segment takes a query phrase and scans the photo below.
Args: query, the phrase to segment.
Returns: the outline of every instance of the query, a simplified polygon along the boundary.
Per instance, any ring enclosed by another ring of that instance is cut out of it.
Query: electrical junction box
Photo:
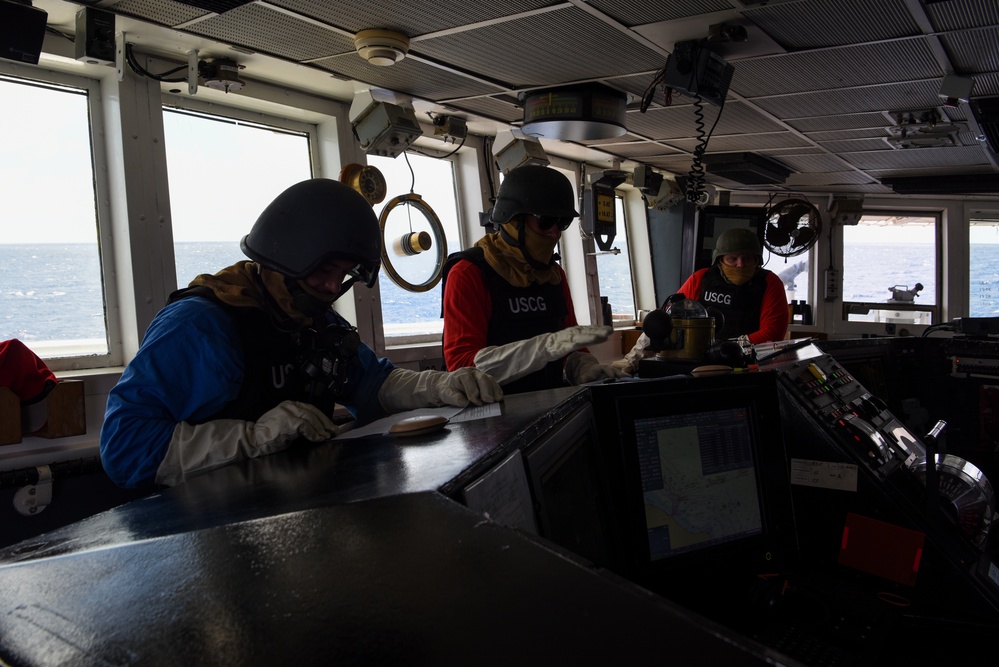
[[[76,15],[75,52],[76,60],[92,64],[115,65],[116,46],[115,27],[115,17],[113,13],[90,7],[86,7],[79,10]]]
[[[369,92],[356,94],[349,111],[349,117],[356,135],[364,152],[387,157],[394,158],[406,151],[416,138],[422,136],[422,129],[413,111],[394,104],[374,100]]]

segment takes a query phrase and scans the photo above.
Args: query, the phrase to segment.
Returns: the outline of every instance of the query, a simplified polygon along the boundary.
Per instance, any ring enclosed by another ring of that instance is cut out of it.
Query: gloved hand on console
[[[503,384],[519,379],[541,369],[549,363],[565,357],[571,353],[591,345],[603,342],[612,334],[613,328],[609,326],[584,325],[564,329],[556,332],[542,334],[523,340],[502,345],[483,348],[476,355],[474,360],[475,368],[484,371]]]
[[[427,370],[419,372],[400,368],[394,369],[385,380],[379,390],[378,396],[383,408],[390,413],[425,407],[436,407],[447,405],[462,407],[470,403],[477,405],[496,402],[503,398],[502,389],[494,378],[479,369],[467,367],[448,372]]]
[[[564,370],[566,379],[571,385],[579,385],[606,379],[630,377],[630,374],[615,366],[601,364],[594,355],[580,352],[573,352],[567,358]]]
[[[219,419],[195,425],[180,421],[175,428],[164,459],[157,470],[155,482],[172,486],[192,477],[218,468],[240,459],[263,456],[285,449],[300,436],[312,442],[321,442],[332,438],[340,432],[327,415],[311,404],[289,400],[282,402],[264,414],[255,422],[232,419]]]

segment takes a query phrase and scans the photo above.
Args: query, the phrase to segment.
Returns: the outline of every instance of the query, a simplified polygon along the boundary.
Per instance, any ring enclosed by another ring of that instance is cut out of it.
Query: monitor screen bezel
[[[759,372],[715,377],[676,377],[622,384],[616,391],[596,387],[592,398],[599,409],[602,447],[609,475],[617,474],[617,482],[612,484],[616,498],[617,535],[619,566],[625,576],[653,590],[675,587],[696,574],[712,569],[724,578],[783,571],[792,566],[797,557],[797,545],[787,457],[782,434],[777,380],[773,373]],[[757,534],[655,560],[650,555],[644,495],[639,467],[634,424],[639,418],[707,411],[727,408],[746,408],[751,439],[763,530]]]

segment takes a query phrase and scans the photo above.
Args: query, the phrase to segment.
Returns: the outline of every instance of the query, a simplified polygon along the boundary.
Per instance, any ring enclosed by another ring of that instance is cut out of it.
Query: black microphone
[[[665,348],[673,327],[671,317],[662,310],[657,309],[648,313],[643,321],[642,328],[643,332],[647,335],[650,340],[649,349],[657,352]]]

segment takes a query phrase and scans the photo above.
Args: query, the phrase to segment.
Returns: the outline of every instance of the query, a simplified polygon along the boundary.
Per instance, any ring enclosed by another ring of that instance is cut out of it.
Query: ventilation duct
[[[720,154],[705,155],[702,159],[707,171],[712,174],[726,179],[747,185],[764,185],[783,184],[792,171],[780,163],[760,155],[749,153],[724,153]]]

